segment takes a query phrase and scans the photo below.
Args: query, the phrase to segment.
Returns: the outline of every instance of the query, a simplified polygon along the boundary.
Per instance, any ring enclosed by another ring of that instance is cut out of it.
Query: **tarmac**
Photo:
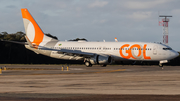
[[[1,67],[6,66],[6,70],[2,70],[2,74],[0,74],[0,101],[60,101],[80,101],[94,101],[92,100],[101,101],[117,101],[121,100],[126,101],[140,101],[138,100],[147,101],[158,101],[160,100],[167,101],[171,100],[176,101],[180,101],[180,66],[165,66],[161,68],[157,66],[134,66],[112,65],[108,65],[107,67],[103,67],[96,65],[92,67],[86,67],[83,65],[69,65],[71,66],[63,65],[65,66],[59,65],[1,65]]]

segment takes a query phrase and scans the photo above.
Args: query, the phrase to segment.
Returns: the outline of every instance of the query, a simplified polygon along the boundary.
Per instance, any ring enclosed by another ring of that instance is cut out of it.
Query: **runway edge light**
[[[0,67],[0,74],[2,74],[2,67]]]

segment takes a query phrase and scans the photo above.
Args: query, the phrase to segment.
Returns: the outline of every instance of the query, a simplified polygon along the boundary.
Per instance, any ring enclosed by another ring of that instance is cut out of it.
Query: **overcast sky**
[[[158,10],[160,13],[160,15],[171,15],[174,17],[170,18],[169,27],[169,46],[170,46],[177,51],[180,51],[180,0],[0,0],[0,32],[5,31],[9,33],[16,33],[17,31],[21,31],[25,32],[21,14],[21,8],[27,8],[33,16],[38,23],[41,28],[45,33],[49,33],[53,35],[58,37],[58,39],[62,41],[71,39],[80,38],[85,38],[89,41],[104,41],[102,40],[110,41],[114,41],[114,37],[118,37],[118,41],[153,42],[162,42],[163,38],[162,29],[163,27],[158,25],[158,20],[160,20],[161,22],[161,18],[158,19]]]

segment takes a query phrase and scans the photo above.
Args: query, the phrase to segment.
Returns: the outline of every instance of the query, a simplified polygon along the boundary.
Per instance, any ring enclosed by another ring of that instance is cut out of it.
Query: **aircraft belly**
[[[26,48],[30,50],[35,52],[37,54],[42,54],[48,56],[50,56],[51,52],[52,51],[46,50],[41,50],[33,48],[32,49],[29,45],[25,45]]]

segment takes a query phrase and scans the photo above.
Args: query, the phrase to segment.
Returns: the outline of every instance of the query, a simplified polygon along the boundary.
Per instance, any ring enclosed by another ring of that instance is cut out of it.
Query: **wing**
[[[96,54],[95,53],[83,52],[80,50],[76,50],[62,49],[54,49],[41,46],[38,46],[38,49],[41,50],[45,50],[58,51],[59,54],[74,55],[76,56],[87,57],[92,57]]]

